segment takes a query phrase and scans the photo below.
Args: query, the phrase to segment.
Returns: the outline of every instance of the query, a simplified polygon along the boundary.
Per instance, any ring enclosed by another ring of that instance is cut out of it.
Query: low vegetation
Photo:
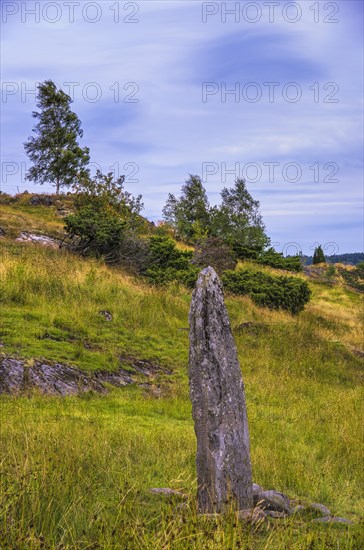
[[[120,266],[106,265],[102,258],[80,256],[70,251],[14,242],[15,235],[32,224],[35,231],[53,235],[62,234],[63,220],[57,213],[58,206],[30,205],[13,202],[1,209],[0,226],[6,230],[1,240],[0,289],[0,352],[12,357],[40,358],[72,364],[86,371],[117,369],[122,355],[150,360],[168,368],[171,374],[161,373],[153,384],[112,389],[106,396],[89,393],[78,397],[0,396],[1,417],[0,444],[3,450],[0,466],[0,546],[7,548],[184,548],[324,549],[329,548],[362,549],[363,542],[360,521],[363,516],[361,436],[362,330],[363,322],[362,295],[342,284],[308,279],[300,274],[293,278],[311,289],[311,300],[300,314],[293,316],[286,310],[261,307],[250,296],[227,293],[226,299],[246,387],[254,482],[283,491],[291,497],[324,503],[333,513],[353,520],[353,525],[316,524],[291,518],[263,527],[244,527],[231,516],[213,521],[198,517],[193,504],[195,495],[195,442],[187,382],[188,342],[188,314],[191,291],[174,276],[163,285],[150,284],[147,277],[135,275]],[[156,257],[178,270],[188,265],[193,252],[158,233],[153,238]],[[169,486],[189,494],[187,510],[177,510],[178,503],[150,493],[149,488]],[[258,272],[268,277],[282,276],[278,270],[245,261],[238,264],[254,280]],[[107,320],[101,311],[111,312],[111,320]]]
[[[266,251],[264,251],[257,255],[256,260],[259,264],[266,265],[272,267],[276,269],[281,269],[294,272],[301,272],[303,268],[303,262],[301,257],[297,255],[284,257],[282,253],[277,252],[272,248],[270,248]]]
[[[349,269],[340,267],[338,267],[338,271],[341,276],[348,285],[364,293],[364,262],[360,262],[360,263],[356,265],[353,269]]]
[[[248,527],[236,522],[232,514],[223,519],[209,520],[197,516],[194,506],[195,484],[195,441],[189,401],[186,395],[165,397],[157,400],[134,388],[111,392],[107,397],[90,396],[83,398],[1,398],[2,420],[0,435],[3,452],[1,466],[1,484],[0,537],[4,548],[123,548],[230,549],[249,548],[286,550],[341,548],[359,550],[362,546],[360,525],[321,525],[291,518],[267,527]],[[357,392],[353,386],[342,387],[338,384],[317,382],[282,374],[281,382],[271,370],[254,374],[245,369],[254,479],[290,493],[325,503],[336,513],[348,516],[357,522],[361,514],[360,483],[355,472],[360,470],[361,458],[358,447],[360,428]],[[179,501],[165,501],[163,497],[150,494],[149,488],[165,486],[181,490],[189,495],[186,512],[177,509]]]
[[[296,277],[276,276],[257,271],[256,272],[245,269],[241,269],[237,271],[225,271],[222,279],[225,289],[235,294],[248,295],[257,305],[277,309],[287,310],[293,315],[300,313],[308,302],[310,298],[311,292],[306,281]]]

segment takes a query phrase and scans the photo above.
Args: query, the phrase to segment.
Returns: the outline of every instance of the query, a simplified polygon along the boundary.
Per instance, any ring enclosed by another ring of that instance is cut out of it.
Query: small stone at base
[[[266,520],[267,516],[265,512],[261,508],[257,507],[255,508],[251,508],[238,511],[236,514],[237,519],[248,522],[254,524],[259,523]]]
[[[332,516],[326,516],[324,517],[316,518],[312,520],[312,522],[319,523],[338,523],[353,524],[353,522],[352,521],[345,518],[338,517]]]
[[[329,509],[328,511],[328,508],[322,504],[313,502],[312,504],[311,502],[307,508],[309,510],[320,512],[319,513],[324,517],[331,516],[331,513]]]

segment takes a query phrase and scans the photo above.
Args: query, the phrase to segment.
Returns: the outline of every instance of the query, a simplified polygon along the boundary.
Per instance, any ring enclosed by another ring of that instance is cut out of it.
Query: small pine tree
[[[86,146],[83,150],[79,145],[77,139],[83,135],[80,121],[75,113],[71,111],[70,106],[72,99],[60,89],[58,90],[53,80],[48,80],[38,86],[37,105],[40,112],[32,112],[33,117],[38,121],[33,130],[37,137],[31,136],[24,145],[25,151],[34,165],[29,170],[26,175],[26,179],[42,184],[48,182],[54,184],[58,193],[61,186],[69,186],[75,183],[79,179],[88,175],[89,150]]]
[[[317,248],[316,246],[313,257],[313,264],[316,264],[325,263],[325,256],[321,246],[320,244]]]

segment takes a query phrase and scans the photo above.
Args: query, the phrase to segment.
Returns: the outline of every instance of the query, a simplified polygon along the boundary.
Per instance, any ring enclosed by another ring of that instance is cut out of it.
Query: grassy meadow
[[[292,498],[324,503],[334,515],[350,518],[355,524],[316,524],[306,520],[290,518],[255,528],[236,523],[233,513],[215,521],[198,517],[195,508],[195,442],[187,382],[189,290],[177,285],[156,289],[118,269],[109,268],[95,260],[83,260],[67,252],[14,242],[15,232],[27,228],[12,220],[17,213],[32,218],[34,229],[56,235],[63,227],[51,208],[3,206],[0,226],[8,228],[8,237],[0,240],[0,352],[16,357],[43,358],[71,364],[86,370],[116,369],[123,354],[169,366],[172,374],[158,374],[154,386],[111,389],[107,395],[86,394],[78,397],[0,396],[0,549],[97,549],[305,549],[360,549],[364,547],[362,532],[363,505],[362,400],[362,360],[354,351],[362,349],[363,304],[361,295],[340,285],[333,286],[311,281],[312,298],[304,312],[297,317],[257,307],[247,297],[225,297],[239,353],[246,388],[254,482],[283,491]],[[187,509],[179,510],[178,503],[148,492],[151,487],[171,487],[189,494]],[[110,311],[114,319],[108,323],[99,311]]]

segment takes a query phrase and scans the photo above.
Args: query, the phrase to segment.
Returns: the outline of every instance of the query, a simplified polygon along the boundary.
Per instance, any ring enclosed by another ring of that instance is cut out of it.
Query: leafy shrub
[[[234,242],[232,247],[234,252],[236,256],[239,260],[258,260],[262,252],[262,246],[248,246],[239,242]]]
[[[149,252],[148,267],[145,273],[146,277],[154,284],[164,284],[175,280],[189,287],[193,287],[196,282],[199,269],[191,265],[192,251],[179,250],[174,242],[171,238],[157,235],[150,238],[149,243]]]
[[[150,259],[152,263],[157,265],[162,268],[173,268],[179,270],[188,269],[193,253],[192,251],[178,249],[174,240],[168,237],[156,235],[150,238]]]
[[[272,247],[266,251],[262,252],[257,259],[258,263],[272,267],[278,269],[283,269],[294,272],[301,272],[303,268],[300,256],[290,256],[284,257],[282,253],[277,253]]]
[[[76,188],[75,205],[75,213],[65,217],[65,229],[71,239],[74,248],[84,255],[113,256],[118,249],[125,235],[135,233],[141,230],[143,225],[143,220],[140,214],[142,208],[141,195],[135,198],[123,188],[123,177],[114,181],[112,173],[105,175],[98,171],[94,179],[85,178]]]
[[[94,208],[92,204],[88,204],[83,206],[74,214],[68,216],[64,219],[66,224],[65,228],[68,234],[73,238],[77,237],[79,239],[74,241],[75,248],[84,255],[93,254],[97,256],[108,254],[119,244],[126,228],[126,222],[111,212]]]
[[[247,270],[239,270],[237,271],[226,271],[222,278],[225,288],[232,293],[242,295],[248,295],[257,305],[267,307],[271,309],[281,309],[289,311],[292,315],[300,313],[304,308],[305,304],[309,301],[311,292],[308,286],[307,282],[295,277],[289,277],[283,276],[277,277],[261,272],[254,272]]]
[[[210,237],[199,242],[196,247],[193,255],[192,262],[195,265],[201,268],[210,266],[214,268],[217,273],[220,274],[226,270],[234,270],[237,263],[232,250],[221,238],[215,237]]]

